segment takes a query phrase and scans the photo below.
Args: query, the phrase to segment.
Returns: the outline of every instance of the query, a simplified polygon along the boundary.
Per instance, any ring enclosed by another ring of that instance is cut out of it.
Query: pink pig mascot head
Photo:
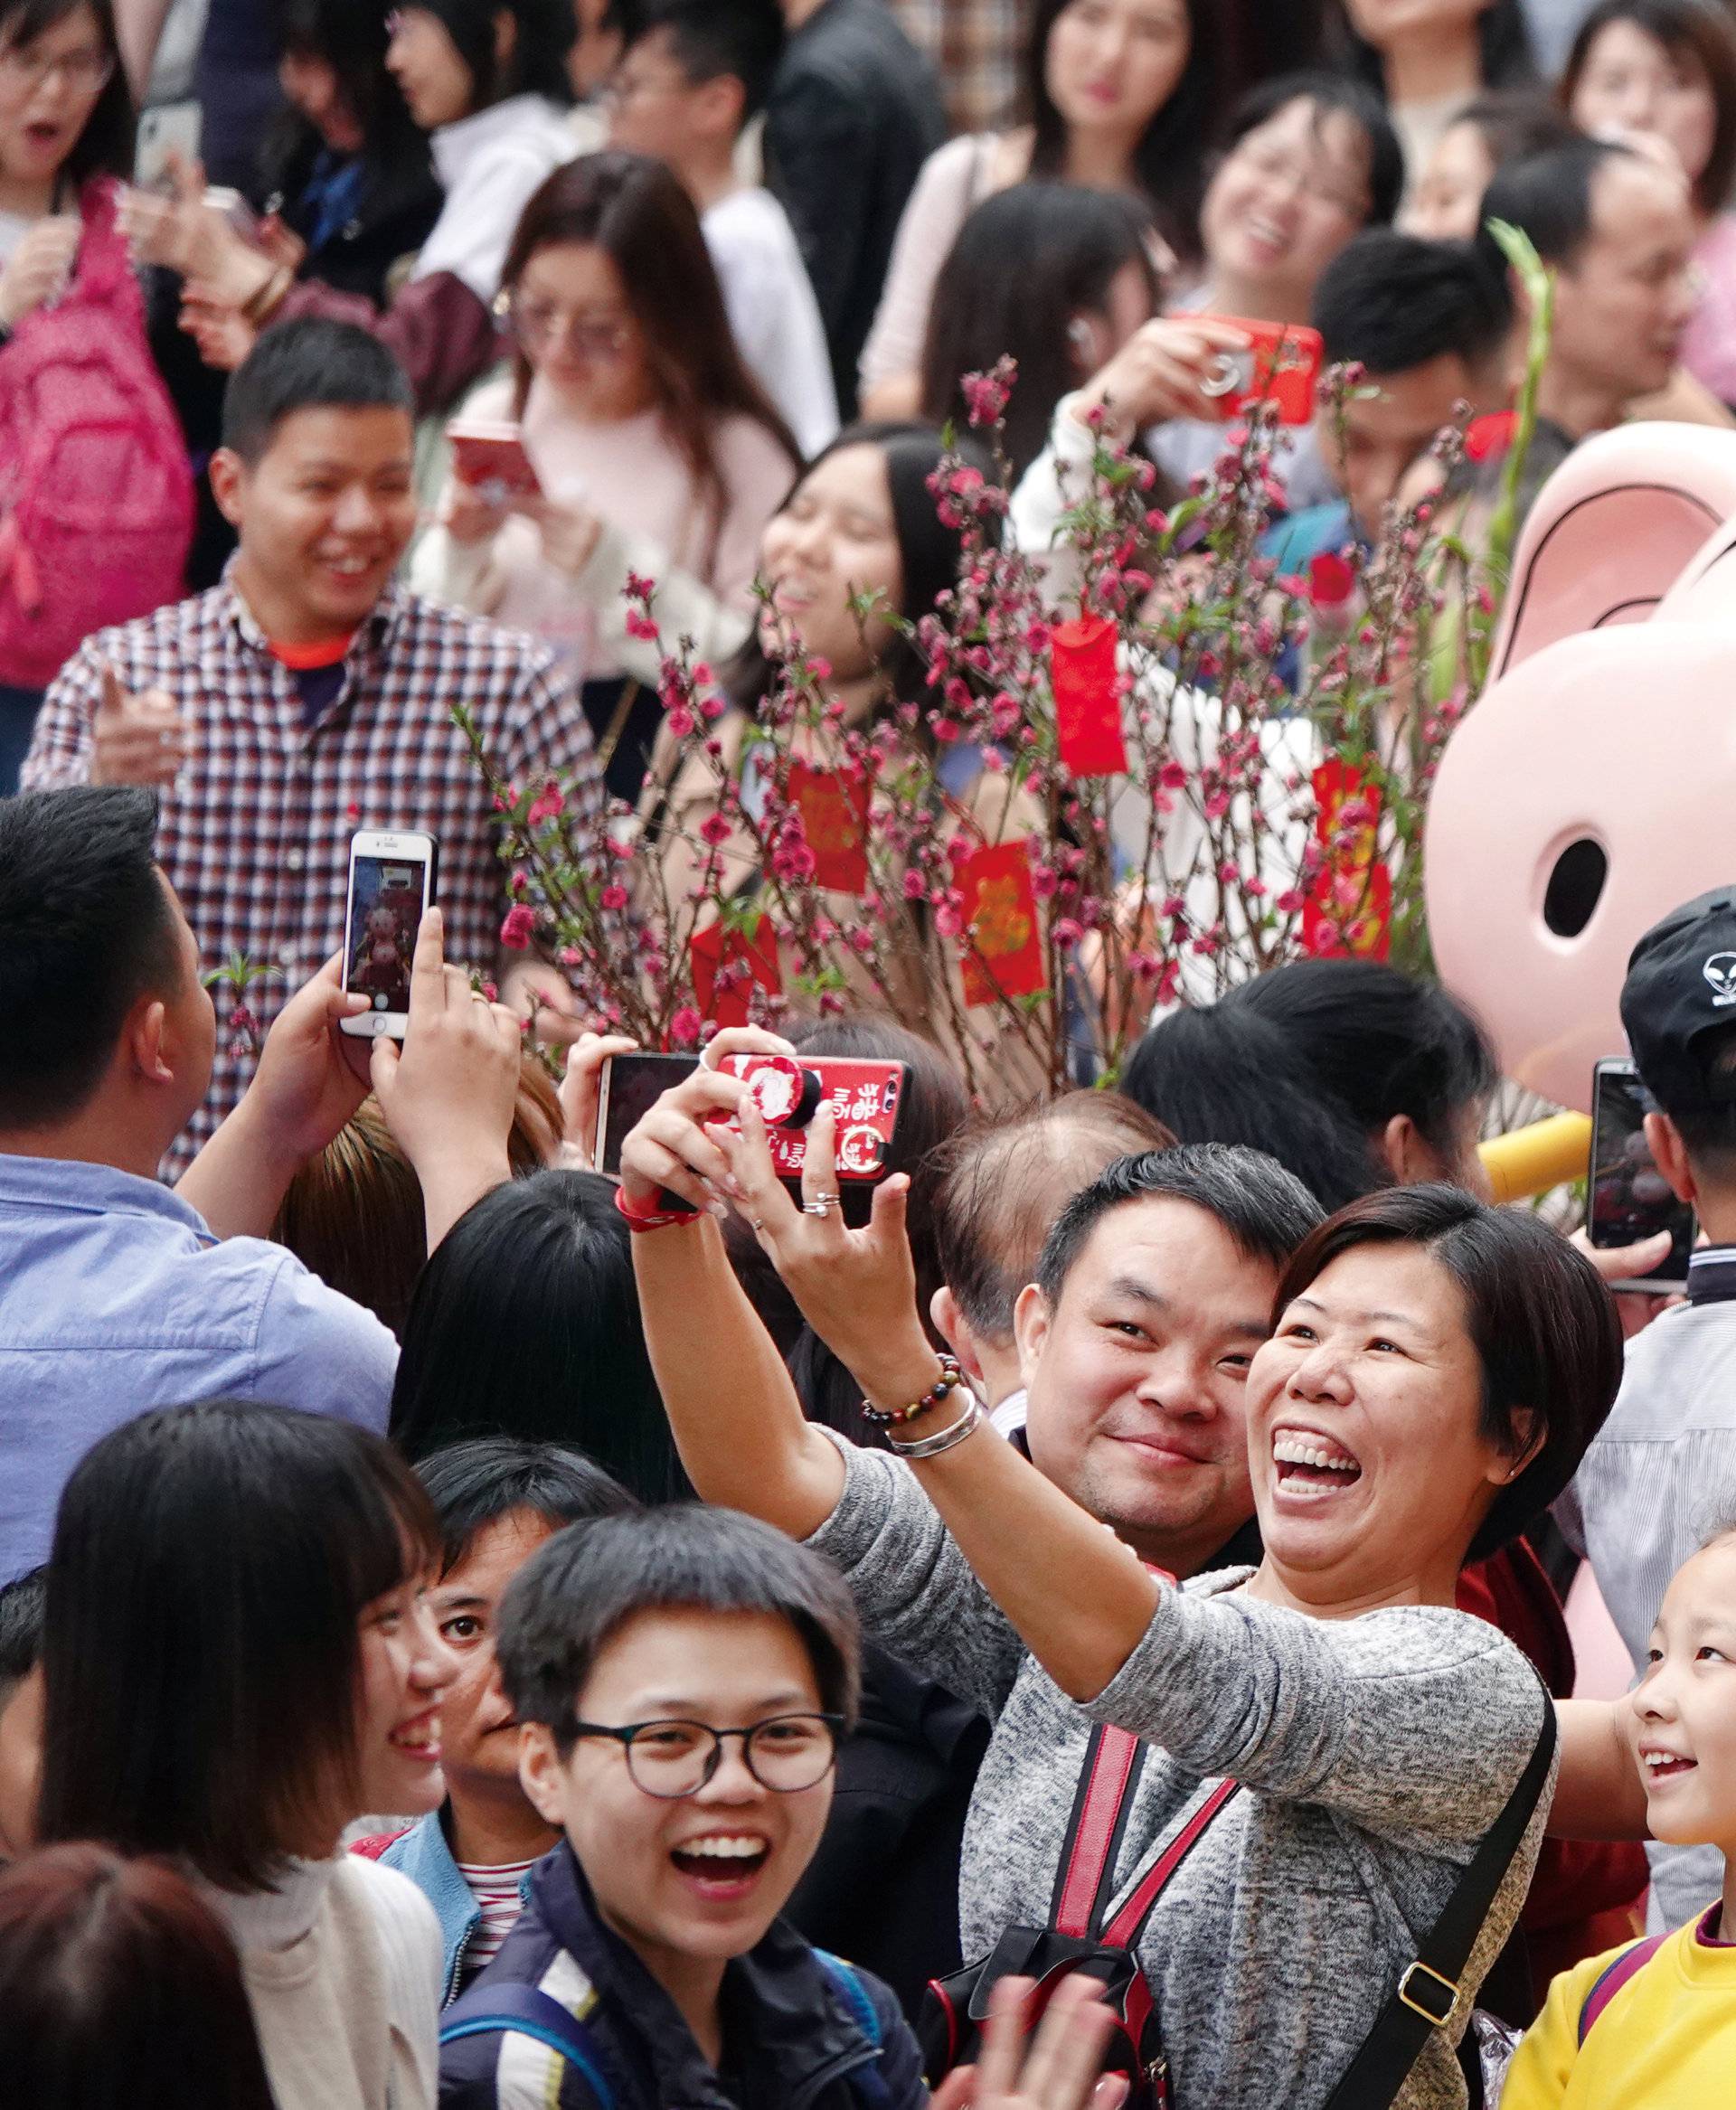
[[[1617,1003],[1629,951],[1642,933],[1677,904],[1736,878],[1736,432],[1656,422],[1618,429],[1587,441],[1546,485],[1522,532],[1487,688],[1446,749],[1429,809],[1425,871],[1429,931],[1441,977],[1486,1022],[1507,1073],[1561,1105],[1588,1109],[1594,1060],[1626,1050]]]

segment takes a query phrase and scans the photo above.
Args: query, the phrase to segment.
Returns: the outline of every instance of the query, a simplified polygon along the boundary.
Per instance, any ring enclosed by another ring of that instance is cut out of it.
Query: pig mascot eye
[[[1561,1106],[1589,1109],[1593,1061],[1626,1049],[1617,1005],[1630,949],[1644,931],[1678,904],[1736,879],[1736,432],[1652,422],[1602,434],[1580,446],[1544,487],[1522,532],[1487,687],[1453,735],[1441,760],[1426,821],[1425,878],[1430,940],[1443,981],[1477,1012],[1494,1038],[1505,1072]]]

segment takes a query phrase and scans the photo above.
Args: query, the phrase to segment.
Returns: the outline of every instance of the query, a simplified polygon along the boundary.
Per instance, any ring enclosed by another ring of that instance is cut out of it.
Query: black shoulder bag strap
[[[1461,1997],[1460,1979],[1496,1895],[1532,1820],[1550,1772],[1558,1737],[1553,1700],[1544,1691],[1544,1716],[1535,1749],[1506,1804],[1481,1843],[1326,2105],[1326,2110],[1385,2110],[1393,2102],[1431,2034],[1450,2022]]]

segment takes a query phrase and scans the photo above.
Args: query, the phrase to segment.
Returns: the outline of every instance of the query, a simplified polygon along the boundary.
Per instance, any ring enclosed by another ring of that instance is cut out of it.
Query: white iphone
[[[408,1028],[410,963],[422,915],[434,900],[438,848],[432,836],[424,833],[360,830],[351,840],[344,971],[344,988],[370,997],[371,1011],[341,1022],[341,1030],[353,1036],[404,1038]]]

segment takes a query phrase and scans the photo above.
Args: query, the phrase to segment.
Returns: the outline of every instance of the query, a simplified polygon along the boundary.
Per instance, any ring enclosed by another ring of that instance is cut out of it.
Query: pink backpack
[[[193,485],[182,430],[148,347],[141,293],[115,218],[116,187],[99,182],[88,186],[80,203],[85,227],[71,282],[59,303],[27,315],[0,353],[0,682],[25,688],[45,688],[86,636],[108,626],[134,619],[180,596],[193,526]]]

